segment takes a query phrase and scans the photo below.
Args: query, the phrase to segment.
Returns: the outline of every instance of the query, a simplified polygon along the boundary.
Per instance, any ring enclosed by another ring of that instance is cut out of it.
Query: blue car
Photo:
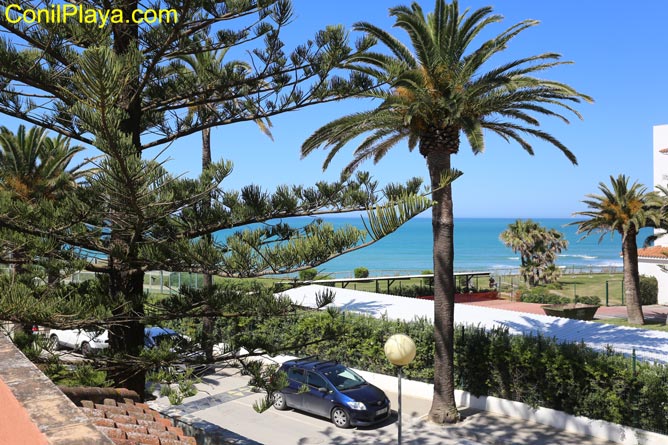
[[[145,327],[144,334],[144,341],[145,347],[150,348],[156,347],[165,341],[169,341],[175,345],[179,345],[187,341],[187,338],[172,329],[154,326],[155,327]]]
[[[382,390],[367,382],[355,372],[335,361],[322,361],[311,357],[303,359],[286,361],[279,370],[287,373],[288,385],[273,395],[273,407],[279,410],[293,408],[330,419],[338,428],[346,428],[352,426],[366,426],[381,422],[391,415],[390,401]]]

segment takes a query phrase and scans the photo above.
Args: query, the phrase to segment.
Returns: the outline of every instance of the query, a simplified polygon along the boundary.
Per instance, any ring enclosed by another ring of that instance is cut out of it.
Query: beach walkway
[[[455,323],[478,325],[486,328],[507,327],[511,333],[527,335],[538,333],[550,337],[554,337],[561,341],[582,342],[595,349],[604,350],[609,346],[616,351],[630,355],[635,351],[639,359],[659,363],[668,363],[668,332],[626,327],[594,322],[573,320],[536,313],[535,307],[541,305],[532,305],[534,312],[519,312],[519,308],[528,308],[526,303],[505,302],[513,304],[504,304],[502,299],[490,301],[455,305]],[[293,289],[283,292],[297,304],[309,307],[316,307],[316,295],[326,290],[334,291],[336,296],[333,304],[341,309],[379,317],[385,314],[390,319],[412,320],[418,317],[433,319],[433,301],[395,296],[347,289],[333,288],[315,285],[310,285]],[[619,312],[621,308],[606,308],[612,310]],[[488,307],[493,303],[496,307]]]

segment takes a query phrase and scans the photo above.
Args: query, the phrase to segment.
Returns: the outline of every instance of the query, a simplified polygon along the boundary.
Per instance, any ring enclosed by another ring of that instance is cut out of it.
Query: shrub
[[[302,281],[310,281],[315,279],[318,273],[317,269],[313,268],[309,269],[305,270],[299,271],[299,279]]]
[[[590,305],[596,305],[600,306],[601,302],[601,301],[600,297],[596,296],[582,296],[576,295],[574,299],[574,303],[580,303]]]
[[[641,275],[639,285],[639,292],[641,305],[653,305],[658,303],[658,282],[656,278],[649,276]]]
[[[570,299],[566,297],[562,297],[551,293],[548,290],[538,287],[523,291],[520,295],[520,301],[529,303],[552,304],[565,304],[570,302]]]
[[[367,278],[369,275],[369,270],[365,267],[359,267],[354,269],[354,277],[357,278]]]
[[[422,285],[425,286],[432,286],[434,285],[434,281],[433,277],[431,278],[422,278]],[[425,270],[424,269],[421,273],[422,275],[426,275],[433,274],[433,271],[429,269]]]
[[[386,293],[392,295],[396,295],[413,298],[427,296],[433,296],[433,289],[431,286],[415,285],[411,285],[409,286],[405,286],[400,289],[396,288],[390,288],[389,292],[381,290],[382,293]]]

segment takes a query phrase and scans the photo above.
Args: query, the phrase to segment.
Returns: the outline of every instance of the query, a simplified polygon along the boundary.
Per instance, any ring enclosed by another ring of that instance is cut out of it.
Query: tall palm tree
[[[534,286],[540,283],[547,283],[557,278],[559,269],[555,268],[554,264],[559,253],[569,245],[562,232],[544,227],[530,219],[526,220],[517,219],[514,223],[509,224],[507,229],[500,234],[501,241],[515,252],[520,254],[521,265],[520,272],[525,282],[530,286]]]
[[[196,115],[199,120],[206,123],[216,119],[216,106],[210,104],[217,92],[211,87],[220,83],[220,78],[233,78],[238,77],[245,78],[250,74],[251,68],[247,63],[236,60],[225,62],[224,59],[227,53],[227,49],[212,50],[206,48],[211,46],[211,42],[203,41],[200,52],[179,57],[179,59],[187,65],[191,72],[194,81],[197,85],[197,90],[202,91],[202,105],[190,109],[190,115]],[[202,168],[206,169],[212,162],[211,153],[210,128],[205,128],[202,132]],[[271,123],[268,118],[254,120],[263,133],[272,138],[270,129]],[[226,104],[240,107],[249,106],[248,102],[242,104],[240,100],[233,104]]]
[[[203,122],[211,121],[216,118],[216,107],[207,103],[210,96],[215,96],[216,92],[211,90],[211,86],[216,84],[221,77],[240,76],[247,76],[251,70],[250,66],[246,63],[238,61],[223,62],[228,49],[214,50],[206,49],[212,44],[204,39],[200,52],[183,56],[178,58],[188,66],[195,81],[202,92],[203,105],[190,109],[189,114],[194,115]],[[213,335],[216,321],[211,317],[205,315],[202,319],[202,345],[207,361],[213,361]],[[211,145],[211,128],[204,128],[202,132],[202,141],[201,164],[203,173],[212,164]],[[263,133],[272,138],[270,129],[271,123],[269,119],[256,119],[255,122]],[[204,273],[202,287],[205,291],[213,288],[213,274]],[[208,242],[212,242],[213,238],[211,234],[203,236]],[[210,201],[203,204],[205,210],[210,208]]]
[[[345,170],[352,171],[363,161],[370,158],[377,162],[402,140],[407,139],[410,151],[417,147],[425,159],[430,177],[432,198],[436,203],[432,210],[434,265],[434,282],[435,366],[434,395],[429,417],[436,423],[456,422],[459,418],[454,396],[453,345],[455,282],[453,272],[454,249],[453,234],[454,223],[451,183],[461,173],[451,167],[451,156],[459,151],[461,132],[465,135],[474,154],[484,151],[484,129],[500,135],[504,140],[516,142],[529,153],[533,154],[532,144],[524,138],[528,135],[556,146],[571,162],[576,163],[576,157],[553,136],[539,128],[540,123],[535,116],[554,116],[566,122],[565,112],[580,116],[569,104],[591,99],[565,84],[531,76],[563,63],[555,53],[545,53],[506,62],[490,69],[490,58],[503,51],[514,37],[539,22],[527,20],[512,26],[497,36],[472,49],[473,40],[490,25],[503,20],[488,7],[460,13],[457,1],[436,0],[434,11],[425,17],[419,4],[390,8],[390,15],[395,18],[395,26],[408,33],[412,50],[387,32],[369,23],[357,23],[354,28],[374,37],[388,47],[391,55],[371,52],[356,58],[350,66],[377,77],[378,81],[388,83],[391,88],[373,90],[367,95],[383,100],[377,108],[343,117],[320,128],[303,143],[301,155],[306,156],[321,146],[330,150],[325,162],[324,169],[339,150],[356,137],[369,133],[357,147],[352,161]]]
[[[661,217],[662,201],[655,192],[647,192],[647,188],[636,182],[629,186],[629,178],[623,174],[615,178],[611,176],[610,180],[612,188],[601,182],[598,187],[602,195],[590,194],[584,202],[590,210],[575,213],[590,218],[571,223],[578,226],[578,232],[583,233],[587,236],[595,232],[601,233],[600,240],[608,233],[612,234],[616,232],[622,236],[622,245],[624,284],[624,289],[629,323],[640,325],[645,324],[639,294],[639,281],[637,235],[642,227],[658,227],[662,221]]]

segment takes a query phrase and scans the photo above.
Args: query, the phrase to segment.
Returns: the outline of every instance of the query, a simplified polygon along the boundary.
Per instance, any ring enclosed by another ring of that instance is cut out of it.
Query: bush
[[[570,299],[566,297],[561,297],[555,294],[550,293],[548,290],[538,287],[528,290],[522,291],[520,295],[520,301],[529,303],[552,304],[565,304],[570,302]]]
[[[417,285],[412,285],[406,286],[400,289],[396,288],[390,288],[389,292],[380,289],[381,292],[391,295],[396,295],[413,298],[427,296],[433,296],[433,289],[431,286]]]
[[[369,270],[365,267],[359,267],[354,269],[354,277],[357,278],[367,278],[369,275]]]
[[[318,273],[317,269],[313,268],[309,269],[305,270],[299,271],[299,277],[300,281],[310,281],[315,279]]]
[[[434,285],[434,281],[433,277],[431,278],[422,278],[422,285],[425,286],[432,286]],[[429,269],[425,270],[424,269],[421,273],[422,275],[426,275],[433,274],[433,271]]]
[[[650,276],[640,275],[640,281],[639,292],[641,305],[653,305],[658,303],[658,282],[656,278]]]
[[[590,305],[595,305],[600,306],[601,302],[600,298],[596,296],[580,296],[576,295],[574,299],[575,304],[576,303],[580,303]]]

